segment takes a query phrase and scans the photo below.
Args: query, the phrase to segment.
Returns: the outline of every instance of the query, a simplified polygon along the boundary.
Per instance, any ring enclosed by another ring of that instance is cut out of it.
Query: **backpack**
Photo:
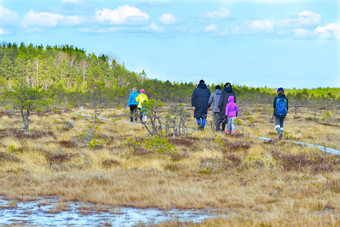
[[[280,118],[284,118],[286,116],[287,112],[287,101],[285,97],[283,98],[277,97],[274,113],[276,117]]]

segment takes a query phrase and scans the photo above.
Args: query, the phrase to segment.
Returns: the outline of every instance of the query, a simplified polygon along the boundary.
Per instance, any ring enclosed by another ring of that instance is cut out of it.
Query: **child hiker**
[[[283,125],[284,120],[288,111],[288,100],[284,93],[284,89],[281,87],[277,89],[278,96],[275,97],[273,105],[274,110],[275,124],[275,128],[279,136],[279,139],[282,139],[283,131],[284,130]]]
[[[228,99],[228,103],[226,106],[225,116],[228,118],[228,121],[226,129],[226,133],[228,133],[228,135],[231,131],[231,134],[235,134],[235,127],[234,123],[235,119],[238,115],[238,107],[236,103],[234,103],[234,96],[230,96]]]

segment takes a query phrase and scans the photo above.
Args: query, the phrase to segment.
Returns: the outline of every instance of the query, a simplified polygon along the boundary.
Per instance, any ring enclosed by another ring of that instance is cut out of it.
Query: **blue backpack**
[[[276,101],[275,109],[274,113],[276,117],[280,118],[284,118],[286,116],[287,112],[287,102],[286,98],[282,98],[278,97]]]

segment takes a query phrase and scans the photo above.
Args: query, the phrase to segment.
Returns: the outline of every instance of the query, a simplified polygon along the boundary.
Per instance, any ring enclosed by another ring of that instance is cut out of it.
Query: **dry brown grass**
[[[70,201],[74,200],[115,206],[152,207],[167,209],[172,207],[185,208],[215,208],[227,217],[204,221],[203,226],[340,226],[340,157],[321,153],[315,148],[301,146],[276,140],[268,142],[240,135],[234,136],[227,136],[222,133],[216,135],[208,128],[203,132],[197,132],[186,138],[174,139],[170,137],[168,143],[174,145],[178,150],[171,152],[161,152],[149,151],[145,148],[136,149],[132,146],[122,146],[128,136],[141,143],[148,132],[139,124],[129,124],[127,118],[101,122],[98,131],[98,140],[103,141],[101,148],[91,149],[86,147],[80,137],[88,129],[87,125],[92,122],[89,118],[76,116],[70,112],[63,112],[56,114],[48,114],[32,117],[31,132],[27,137],[14,128],[20,127],[20,119],[18,115],[11,116],[3,115],[0,120],[0,195],[7,195],[10,199],[57,195],[61,195],[63,200],[48,212],[58,212],[66,208],[62,201]],[[339,122],[324,123],[311,121],[298,114],[296,119],[288,115],[285,127],[288,136],[295,140],[318,143],[340,148],[338,137],[340,131]],[[269,108],[253,112],[250,107],[243,107],[239,118],[242,125],[237,125],[236,132],[276,138]],[[107,110],[100,116],[121,117],[125,110]],[[168,222],[161,226],[181,226],[179,222]],[[65,129],[64,122],[71,122],[75,127]],[[195,126],[194,119],[190,119],[189,126]],[[252,114],[253,121],[249,120],[248,110]],[[195,224],[186,223],[182,225],[197,226]],[[84,215],[89,212],[83,208]]]

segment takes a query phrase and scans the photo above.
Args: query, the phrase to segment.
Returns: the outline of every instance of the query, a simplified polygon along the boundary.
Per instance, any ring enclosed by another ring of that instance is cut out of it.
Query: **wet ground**
[[[51,197],[43,198],[33,201],[7,200],[5,196],[0,196],[0,226],[8,225],[51,226],[63,226],[67,225],[86,226],[135,226],[140,224],[149,225],[154,225],[162,222],[173,221],[199,223],[208,218],[218,217],[217,213],[211,213],[204,210],[182,210],[178,209],[162,210],[151,208],[144,209],[128,207],[120,207],[98,206],[90,203],[72,202],[60,202],[58,197]]]

